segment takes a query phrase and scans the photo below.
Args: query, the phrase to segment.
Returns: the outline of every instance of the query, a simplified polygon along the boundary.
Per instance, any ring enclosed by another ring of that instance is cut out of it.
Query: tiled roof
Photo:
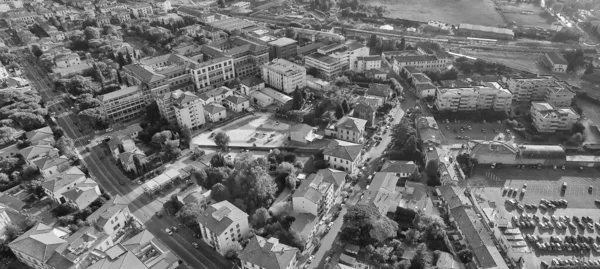
[[[361,132],[365,130],[365,127],[367,123],[367,121],[362,119],[351,117],[343,117],[336,125],[336,127],[340,129],[349,130],[356,132]]]
[[[313,128],[312,126],[302,123],[298,123],[300,124],[296,124],[290,127],[290,132],[299,132],[303,134],[308,134]]]
[[[215,114],[226,110],[226,108],[221,105],[215,104],[209,104],[205,106],[204,105],[204,109],[207,113],[211,114]]]
[[[56,249],[62,244],[67,242],[58,236],[61,234],[55,233],[55,229],[42,223],[39,223],[10,243],[9,244],[9,248],[25,253],[36,260],[44,263],[49,260],[55,249]]]
[[[278,46],[284,46],[293,44],[298,43],[296,40],[289,38],[283,37],[276,40],[269,42],[269,45]]]
[[[324,150],[324,155],[327,155],[352,161],[356,160],[360,156],[362,148],[362,145],[359,144],[341,145],[336,141],[334,139]]]
[[[224,99],[236,105],[244,103],[250,101],[246,98],[241,96],[235,95],[231,95]]]
[[[139,86],[135,85],[130,87],[125,88],[112,92],[102,95],[98,96],[98,100],[103,101],[107,101],[121,97],[141,90]]]
[[[253,265],[266,269],[283,269],[287,268],[296,256],[299,250],[281,243],[275,238],[266,239],[259,236],[255,236],[249,240],[249,241],[238,257],[243,262],[248,262]]]
[[[314,174],[311,174],[308,179],[302,181],[300,187],[294,192],[293,197],[298,198],[302,197],[316,204],[318,204],[321,198],[326,195],[327,192],[332,185],[332,183],[324,181],[322,176]]]
[[[77,204],[78,208],[82,209],[87,207],[99,197],[99,195],[96,190],[96,187],[99,185],[93,180],[88,178],[83,182],[77,185],[75,188],[63,193],[63,196],[67,198]]]
[[[143,231],[137,234],[121,244],[125,249],[129,250],[133,250],[141,246],[145,246],[146,245],[152,240],[155,238],[148,230],[143,230]]]
[[[403,63],[408,62],[427,62],[436,61],[439,59],[435,56],[425,55],[409,55],[407,56],[395,56],[393,57],[395,61]]]
[[[247,214],[226,200],[221,202],[217,203],[210,206],[198,217],[198,222],[208,229],[214,233],[218,235],[222,234],[233,223],[245,219],[247,220],[248,216]]]
[[[356,103],[355,108],[357,110],[368,110],[372,112],[376,112],[379,105],[378,106],[379,100],[376,98],[367,98],[362,96],[360,97],[359,97]]]
[[[144,82],[149,83],[157,81],[166,78],[164,75],[156,73],[143,66],[139,64],[135,63],[136,64],[130,64],[123,67],[125,69],[129,71],[137,76]]]
[[[53,137],[54,135],[51,128],[47,126],[48,127],[45,127],[30,131],[26,133],[26,136],[29,141],[33,142],[44,139],[48,137]]]
[[[564,57],[560,55],[555,52],[547,52],[549,53],[545,53],[552,62],[553,64],[568,65],[568,63],[566,59]]]
[[[418,169],[418,167],[414,162],[410,161],[401,161],[389,160],[384,163],[381,172],[405,173],[411,173]]]
[[[23,149],[18,152],[23,156],[24,159],[29,159],[34,157],[37,156],[48,154],[49,152],[53,152],[58,153],[57,149],[49,145],[34,145]]]
[[[72,167],[53,178],[42,183],[42,187],[51,191],[54,192],[61,190],[64,187],[74,182],[83,181],[86,177],[84,173],[80,169],[76,167]]]
[[[334,184],[336,188],[336,189],[341,187],[344,183],[347,175],[348,175],[348,173],[329,168],[325,169],[322,169],[318,171],[317,172],[317,176],[323,177],[323,181],[329,182]]]
[[[59,156],[61,157],[46,157],[33,161],[34,164],[41,170],[45,170],[45,169],[57,166],[65,165],[69,162],[69,158],[68,158],[64,156]]]
[[[98,225],[102,226],[112,217],[119,212],[125,208],[127,208],[129,203],[121,196],[117,195],[107,202],[101,207],[90,215],[86,220],[90,221],[97,220]]]
[[[360,200],[359,204],[365,204],[363,205],[373,204],[384,216],[389,211],[395,212],[399,202],[400,192],[396,192],[396,185],[398,181],[398,177],[394,173],[382,172],[376,172],[371,183],[369,189],[365,191],[365,196]]]

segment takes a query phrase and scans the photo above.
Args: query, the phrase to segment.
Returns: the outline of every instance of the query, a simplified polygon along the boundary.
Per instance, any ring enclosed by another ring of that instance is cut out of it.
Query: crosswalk
[[[491,180],[496,181],[503,181],[503,179],[490,172],[486,172],[486,177]]]

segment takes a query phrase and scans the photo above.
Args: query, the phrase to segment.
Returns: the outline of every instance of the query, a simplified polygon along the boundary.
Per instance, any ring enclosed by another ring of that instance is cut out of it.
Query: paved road
[[[143,223],[149,231],[177,255],[180,259],[193,268],[205,268],[209,269],[218,268],[233,268],[232,264],[206,244],[199,239],[195,239],[190,231],[168,216],[160,218],[156,217],[154,213],[162,210],[162,204],[159,200],[152,198],[141,191],[141,187],[134,184],[119,185],[118,181],[130,182],[112,162],[109,156],[106,156],[101,147],[98,145],[91,148],[91,152],[84,155],[84,161],[90,173],[99,184],[111,195],[121,195],[130,201],[129,207],[131,212]],[[163,229],[174,226],[180,226],[180,231],[172,236],[167,235]],[[191,242],[198,242],[200,246],[198,250],[191,248]]]

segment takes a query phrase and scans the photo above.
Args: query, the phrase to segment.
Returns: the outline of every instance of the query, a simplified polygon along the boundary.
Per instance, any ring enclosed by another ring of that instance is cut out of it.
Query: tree
[[[179,148],[180,142],[180,140],[176,139],[178,140],[170,140],[166,141],[163,147],[163,151],[167,158],[171,160],[177,159],[181,154],[181,149]]]
[[[183,206],[177,213],[176,216],[177,219],[186,225],[193,225],[197,224],[197,219],[200,215],[203,209],[199,202],[191,202],[193,203],[188,203]]]
[[[14,140],[14,135],[16,132],[17,131],[13,128],[11,127],[0,127],[0,141],[6,142],[10,142]]]
[[[483,73],[481,72],[485,71],[486,66],[486,62],[480,59],[477,59],[473,65],[475,72],[479,73]]]
[[[94,27],[89,26],[84,29],[84,32],[86,39],[90,40],[91,39],[96,39],[100,38],[101,34],[100,29],[95,27]]]
[[[170,130],[166,130],[158,133],[155,133],[152,137],[152,144],[156,146],[157,147],[161,147],[161,145],[163,145],[168,141],[172,139],[172,133]]]
[[[428,177],[428,185],[433,186],[440,185],[436,183],[440,182],[439,181],[438,173],[439,163],[437,160],[429,160],[426,165],[425,170],[425,172]]]
[[[317,77],[319,72],[317,68],[315,67],[310,67],[306,70],[306,74],[309,75],[314,76],[312,77]]]
[[[371,48],[375,48],[377,43],[377,36],[374,34],[373,33],[370,37],[369,41],[367,46]]]
[[[76,104],[77,104],[79,109],[81,110],[85,110],[89,108],[91,108],[100,107],[102,104],[98,99],[94,98],[92,94],[88,93],[85,93],[78,96],[76,100]]]
[[[213,139],[215,143],[221,150],[226,151],[227,151],[228,146],[230,141],[230,137],[225,133],[221,131],[219,131],[214,137]]]
[[[473,261],[473,254],[471,250],[467,248],[464,249],[459,251],[457,254],[462,263],[467,264]]]
[[[106,115],[102,107],[96,107],[94,108],[89,108],[79,112],[78,117],[81,121],[87,124],[92,128],[97,129],[104,129],[108,124],[108,120]]]
[[[192,176],[199,186],[204,186],[205,188],[208,184],[208,177],[205,169],[194,169],[192,172]]]
[[[227,187],[221,183],[218,183],[211,187],[211,196],[215,201],[219,202],[230,199],[230,193]]]
[[[415,254],[411,260],[411,264],[410,269],[423,269],[427,268],[430,258],[428,254],[427,246],[423,243],[422,243],[420,244],[419,244],[415,252]]]
[[[421,231],[421,236],[423,241],[428,240],[437,240],[442,239],[445,233],[446,227],[444,220],[440,217],[436,215],[426,215],[423,211],[419,211],[415,216],[413,222],[417,230]]]
[[[25,131],[29,131],[43,127],[45,124],[44,118],[40,115],[29,112],[25,112],[19,111],[9,116],[9,120],[10,119],[22,126]]]
[[[216,153],[218,154],[213,155],[213,156],[210,161],[211,167],[218,168],[216,167],[221,167],[225,166],[225,160],[223,156],[223,155]]]
[[[344,112],[344,114],[348,114],[350,111],[350,107],[346,99],[344,99],[341,104],[341,106]]]
[[[70,158],[76,157],[77,156],[76,151],[73,140],[69,138],[66,136],[62,136],[56,143],[56,148],[60,151],[61,155],[64,155]]]
[[[305,103],[305,100],[301,90],[300,90],[298,86],[297,85],[296,89],[293,94],[293,104],[292,109],[301,109]]]
[[[237,259],[238,256],[241,252],[243,248],[237,240],[230,245],[230,249],[228,251],[225,256],[228,259]],[[221,1],[223,0],[218,0]]]
[[[269,214],[268,210],[263,207],[260,207],[262,208],[257,209],[251,218],[251,223],[254,229],[258,229],[263,227],[268,223],[271,218],[270,214]]]
[[[405,50],[406,48],[406,41],[404,37],[402,37],[400,42],[398,46],[397,46],[399,50]]]
[[[590,63],[589,62],[586,66],[586,69],[584,73],[585,75],[589,74],[593,74],[594,72],[594,68],[592,64]]]
[[[385,241],[386,239],[394,237],[397,235],[398,228],[398,224],[392,220],[387,217],[383,216],[378,220],[374,222],[371,230],[369,234],[370,234],[371,238],[375,240],[380,243]]]
[[[295,38],[296,33],[295,29],[291,28],[293,27],[289,27],[286,29],[285,36],[288,38],[293,38],[291,39]]]
[[[295,190],[296,188],[296,178],[297,180],[295,173],[289,173],[285,178],[286,186],[292,190]]]
[[[336,107],[335,116],[338,119],[340,119],[345,115],[344,110],[341,104]]]

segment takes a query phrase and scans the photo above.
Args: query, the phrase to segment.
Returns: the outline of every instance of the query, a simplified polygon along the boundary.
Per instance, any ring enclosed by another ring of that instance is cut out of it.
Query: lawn
[[[539,15],[544,11],[541,7],[529,3],[503,2],[501,5],[501,9],[508,21],[512,21],[516,22],[520,26],[526,26],[546,28],[550,28],[550,24],[547,23],[547,19]],[[532,12],[534,14],[522,14],[523,10],[524,11]]]
[[[202,133],[194,137],[191,144],[201,146],[216,146],[212,139],[211,134],[221,131],[225,132],[230,138],[230,146],[250,147],[254,146],[278,148],[287,141],[288,133],[290,128],[289,124],[276,120],[269,114],[258,113],[255,115],[250,115],[237,120],[216,129],[212,132],[208,132]]]

